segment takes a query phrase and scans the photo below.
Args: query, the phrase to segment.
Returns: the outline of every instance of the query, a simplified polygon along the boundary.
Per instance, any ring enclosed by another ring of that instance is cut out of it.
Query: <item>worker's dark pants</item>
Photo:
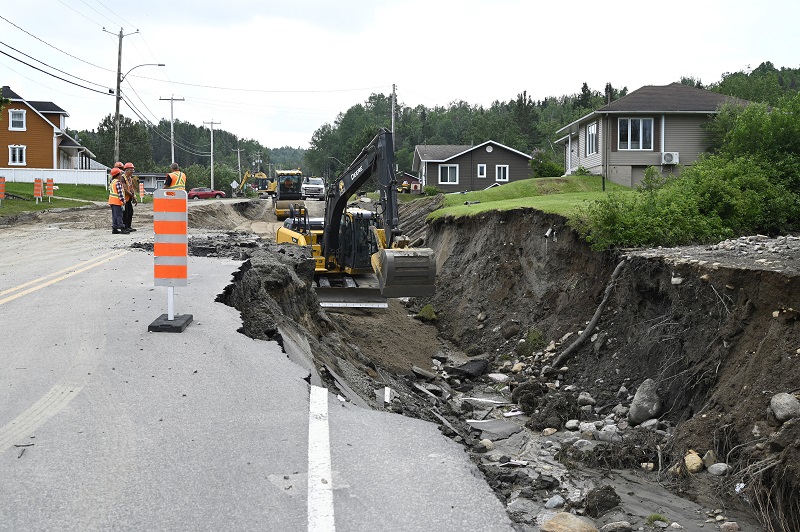
[[[112,219],[112,229],[120,229],[124,228],[123,217],[123,207],[118,205],[111,205]]]
[[[125,228],[130,228],[131,226],[133,214],[133,206],[131,200],[125,203],[123,215],[123,224]]]

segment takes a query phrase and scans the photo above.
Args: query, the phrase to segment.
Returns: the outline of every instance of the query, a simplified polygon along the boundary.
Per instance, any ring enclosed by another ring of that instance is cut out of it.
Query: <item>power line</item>
[[[127,98],[123,97],[122,99],[128,107],[148,128],[152,130],[164,141],[169,142],[169,140],[156,125],[149,121]],[[210,155],[210,152],[202,152],[196,151],[192,148],[176,143],[177,147],[190,154],[197,156],[205,157]]]
[[[36,39],[50,47],[66,55],[91,66],[104,70],[113,72],[113,70],[93,64],[93,63],[86,61],[67,52],[58,48],[35,35],[22,28],[1,15],[0,14],[0,18],[28,35]]]
[[[90,81],[71,74],[52,66],[25,53],[1,41],[0,40],[0,45],[5,46],[18,53],[43,65],[56,71],[84,82],[94,85],[102,87],[106,87],[106,85],[93,82]]]
[[[0,50],[0,54],[5,55],[19,62],[24,64],[29,67],[55,78],[77,86],[81,88],[102,94],[110,94],[96,89],[84,86],[67,79],[62,78],[51,73],[41,69],[9,54]]]
[[[388,88],[388,86],[365,87],[359,88],[336,89],[324,90],[278,90],[252,89],[229,87],[214,86],[188,83],[184,82],[170,82],[170,83],[192,87],[244,92],[267,93],[275,94],[280,93],[294,94],[333,93],[352,92],[368,90],[383,89]],[[159,79],[143,76],[135,76],[143,79],[147,79],[153,81],[164,81]]]

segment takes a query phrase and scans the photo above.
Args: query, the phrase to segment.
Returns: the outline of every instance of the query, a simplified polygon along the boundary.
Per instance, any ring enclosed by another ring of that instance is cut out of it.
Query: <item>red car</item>
[[[218,198],[222,198],[226,196],[225,192],[220,190],[213,190],[209,188],[205,187],[199,187],[197,188],[193,188],[189,190],[187,195],[188,199],[199,199]]]

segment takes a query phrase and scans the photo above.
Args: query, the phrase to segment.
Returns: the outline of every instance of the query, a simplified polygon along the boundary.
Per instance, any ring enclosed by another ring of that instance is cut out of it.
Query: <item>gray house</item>
[[[418,172],[421,186],[434,186],[445,192],[458,192],[484,189],[494,185],[530,178],[530,155],[491,140],[475,146],[441,145],[417,145],[415,149],[412,170]]]
[[[580,166],[592,173],[604,175],[613,182],[630,187],[638,186],[648,166],[657,166],[664,173],[677,173],[680,165],[689,165],[710,147],[708,135],[701,127],[718,112],[720,106],[725,102],[746,103],[742,100],[677,83],[664,86],[645,86],[567,125],[556,132],[561,137],[555,142],[564,146],[566,174],[573,174]]]

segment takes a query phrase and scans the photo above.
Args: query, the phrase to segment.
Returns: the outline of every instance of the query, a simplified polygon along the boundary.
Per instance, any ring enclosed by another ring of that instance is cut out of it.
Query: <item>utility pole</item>
[[[241,167],[241,152],[245,150],[238,148],[236,149],[232,149],[231,151],[236,151],[237,153],[238,170],[239,178],[239,182],[241,183],[242,176]]]
[[[203,124],[210,124],[211,138],[211,165],[210,182],[210,186],[213,191],[214,189],[214,145],[213,126],[216,124],[220,124],[220,122],[214,122],[212,117],[212,122],[203,122]]]
[[[118,36],[118,65],[116,77],[115,110],[115,122],[114,120],[115,135],[113,161],[112,163],[119,161],[119,139],[120,117],[119,113],[121,96],[120,89],[123,76],[121,72],[122,44],[123,37],[136,33],[138,33],[138,29],[134,32],[125,35],[121,27]],[[103,27],[103,31],[114,34],[107,30]]]
[[[184,98],[175,98],[173,94],[170,98],[158,98],[164,101],[169,100],[171,103],[171,118],[170,122],[171,140],[171,163],[176,162],[175,158],[175,154],[174,131],[174,117],[173,113],[174,101],[185,101]]]

